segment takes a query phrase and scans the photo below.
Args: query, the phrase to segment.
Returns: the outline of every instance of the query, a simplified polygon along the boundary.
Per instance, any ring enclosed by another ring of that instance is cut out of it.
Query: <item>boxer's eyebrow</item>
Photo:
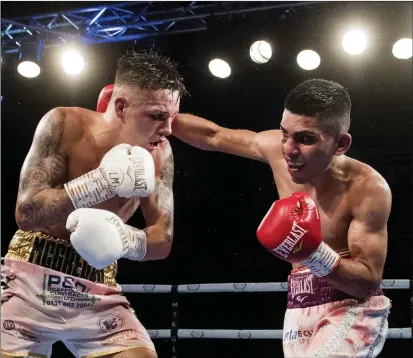
[[[155,114],[168,114],[169,112],[165,110],[158,109],[155,109],[148,111]]]
[[[158,120],[162,120],[167,118],[168,116],[169,118],[169,113],[170,112],[159,109],[155,109],[153,110],[149,110],[148,113],[149,116]]]
[[[315,132],[314,132],[307,130],[302,130],[304,131],[299,131],[294,133],[294,135],[307,135],[314,136],[318,137],[318,134]]]
[[[317,136],[319,135],[315,132],[308,130],[301,130],[303,131],[298,131],[293,134],[296,135],[306,135]],[[280,126],[280,130],[283,132],[288,133],[288,132],[281,124]]]
[[[281,132],[285,133],[289,133],[288,132],[281,124],[280,127]]]

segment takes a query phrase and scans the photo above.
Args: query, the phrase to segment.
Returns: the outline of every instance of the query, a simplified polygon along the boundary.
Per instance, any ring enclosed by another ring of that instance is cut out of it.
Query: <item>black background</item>
[[[282,11],[270,11],[208,22],[209,30],[201,33],[176,35],[155,39],[156,49],[180,63],[180,68],[191,96],[182,101],[181,112],[190,112],[211,119],[220,125],[257,131],[278,128],[283,110],[283,100],[288,91],[300,82],[313,77],[320,77],[340,82],[349,90],[353,106],[351,131],[354,143],[349,155],[373,166],[386,178],[393,192],[393,208],[389,223],[389,247],[384,279],[411,279],[412,195],[412,130],[413,108],[412,83],[412,60],[398,60],[390,53],[393,43],[403,37],[412,37],[412,4],[406,2],[350,3],[325,3],[298,9],[281,19]],[[236,282],[284,282],[291,266],[272,257],[255,240],[255,229],[277,195],[270,168],[264,164],[224,154],[203,152],[171,138],[175,159],[175,237],[172,253],[167,260],[142,264],[121,260],[118,278],[120,283],[147,283],[170,284]],[[38,78],[29,80],[17,75],[15,55],[3,55],[1,91],[3,98],[1,109],[2,137],[2,255],[6,252],[9,241],[16,228],[14,213],[20,168],[27,153],[38,121],[50,109],[57,106],[76,106],[95,108],[97,97],[102,87],[114,80],[116,58],[128,49],[149,48],[152,41],[88,46],[88,66],[80,77],[71,78],[60,72],[57,49],[46,49],[42,61],[42,73]],[[264,294],[197,294],[179,297],[179,324],[180,328],[231,329],[281,329],[286,302],[285,292]],[[180,357],[282,357],[281,340],[182,340],[176,344]],[[171,328],[171,296],[127,294],[141,321],[147,329]],[[340,41],[344,28],[351,23],[365,26],[370,35],[370,44],[365,54],[353,57],[342,52]],[[7,18],[86,6],[82,3],[8,3],[2,3],[2,16]],[[393,302],[393,309],[389,319],[390,327],[409,327],[410,292],[403,290],[390,290],[385,292]],[[266,39],[273,47],[273,58],[266,65],[256,65],[249,59],[249,45],[257,39]],[[322,61],[320,67],[313,71],[304,71],[297,66],[295,58],[299,51],[308,48],[317,49]],[[232,65],[232,76],[224,80],[213,78],[208,69],[208,62],[215,57],[226,59]],[[387,340],[381,358],[399,353],[401,358],[411,356],[411,342],[407,340]],[[154,340],[160,357],[169,357],[171,348],[168,340]],[[142,228],[145,224],[138,212],[128,223]],[[65,357],[62,346],[56,345],[53,357]]]

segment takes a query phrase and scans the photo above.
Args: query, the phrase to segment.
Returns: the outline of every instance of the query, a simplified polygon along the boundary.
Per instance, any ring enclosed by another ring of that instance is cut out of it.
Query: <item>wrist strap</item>
[[[64,187],[73,205],[76,209],[81,208],[89,208],[94,206],[113,197],[115,195],[110,188],[109,184],[103,175],[99,168],[87,173],[65,184]]]
[[[338,265],[340,260],[340,256],[329,246],[323,242],[318,246],[316,251],[311,254],[308,258],[302,261],[303,264],[311,270],[314,275],[318,277],[322,277],[326,276],[332,272]]]
[[[137,261],[141,260],[145,257],[147,250],[147,234],[144,230],[140,230],[126,225],[125,226],[127,233],[128,241],[126,244],[124,241],[124,252],[123,257],[132,260]]]

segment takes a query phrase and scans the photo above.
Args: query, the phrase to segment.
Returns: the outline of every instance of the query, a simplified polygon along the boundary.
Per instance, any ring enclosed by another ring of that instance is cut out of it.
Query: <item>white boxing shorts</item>
[[[310,270],[305,268],[297,270],[293,270],[288,279],[289,286],[288,291],[288,303],[284,321],[283,334],[283,346],[285,358],[303,358],[307,357],[318,358],[342,358],[346,357],[361,358],[370,358],[377,357],[384,345],[388,329],[388,317],[391,306],[390,300],[382,294],[381,290],[371,297],[365,300],[359,300],[335,289],[324,280],[313,275]]]

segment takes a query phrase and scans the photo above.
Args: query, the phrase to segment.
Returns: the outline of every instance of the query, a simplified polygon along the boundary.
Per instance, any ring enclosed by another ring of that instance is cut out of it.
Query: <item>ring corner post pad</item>
[[[178,337],[178,294],[179,296],[178,289],[178,285],[172,285],[171,290],[171,300],[172,298],[171,307],[172,314],[171,329],[171,338],[170,336],[171,342],[171,358],[179,358],[177,345]]]

